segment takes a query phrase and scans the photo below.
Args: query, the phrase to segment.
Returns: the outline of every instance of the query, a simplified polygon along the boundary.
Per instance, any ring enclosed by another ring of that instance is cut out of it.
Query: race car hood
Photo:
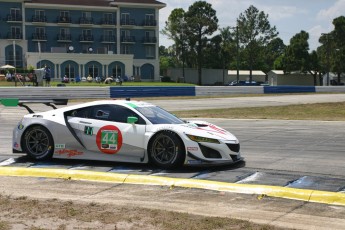
[[[156,127],[152,127],[152,132],[153,131],[162,130],[164,129],[173,131],[182,134],[182,133],[190,135],[198,136],[203,137],[215,139],[227,141],[233,141],[238,142],[238,140],[234,135],[227,131],[215,125],[208,122],[202,121],[188,121],[184,124],[175,124],[167,125],[169,124],[161,125],[153,125]]]

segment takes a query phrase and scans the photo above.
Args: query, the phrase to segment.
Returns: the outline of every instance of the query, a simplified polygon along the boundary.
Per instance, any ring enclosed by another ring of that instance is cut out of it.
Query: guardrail
[[[109,87],[0,87],[0,98],[12,98],[25,99],[29,98],[34,99],[41,99],[45,98],[58,99],[78,99],[91,98],[95,99],[106,98],[110,98],[110,91]]]
[[[108,87],[0,87],[0,98],[37,99],[44,99],[48,98],[53,99],[59,99],[63,98],[68,99],[96,99],[115,98],[140,97],[189,96],[218,96],[236,94],[255,94],[302,93],[316,92],[329,93],[345,93],[345,86],[262,86],[201,86],[169,87],[136,87],[116,86],[112,87],[106,86]]]

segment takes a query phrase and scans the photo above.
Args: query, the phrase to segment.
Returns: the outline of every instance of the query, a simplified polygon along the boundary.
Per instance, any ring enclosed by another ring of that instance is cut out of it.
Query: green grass
[[[313,120],[336,121],[345,121],[345,102],[338,103],[323,103],[300,105],[278,106],[265,107],[243,108],[214,109],[208,110],[179,111],[174,111],[174,114],[180,117],[196,118],[200,117],[217,118],[247,119],[270,119],[293,120]]]

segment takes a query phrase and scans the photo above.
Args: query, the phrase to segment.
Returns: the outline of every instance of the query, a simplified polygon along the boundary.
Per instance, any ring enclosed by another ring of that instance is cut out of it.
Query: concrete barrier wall
[[[345,93],[345,86],[275,86],[209,86],[175,87],[129,87],[120,86],[116,87],[0,87],[0,98],[38,99],[49,98],[56,99],[60,98],[67,99],[96,99],[115,98],[140,97],[189,96],[216,96],[240,94],[254,94],[303,93],[317,92],[318,93]]]
[[[222,95],[241,94],[263,94],[264,90],[262,86],[213,86],[196,86],[196,96],[211,96]]]

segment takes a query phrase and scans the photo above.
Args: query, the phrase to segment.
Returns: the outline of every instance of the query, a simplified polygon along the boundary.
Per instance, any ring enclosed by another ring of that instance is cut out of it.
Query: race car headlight
[[[191,140],[197,142],[203,142],[214,143],[219,144],[220,142],[216,139],[209,138],[198,136],[197,136],[186,134],[189,138]]]

